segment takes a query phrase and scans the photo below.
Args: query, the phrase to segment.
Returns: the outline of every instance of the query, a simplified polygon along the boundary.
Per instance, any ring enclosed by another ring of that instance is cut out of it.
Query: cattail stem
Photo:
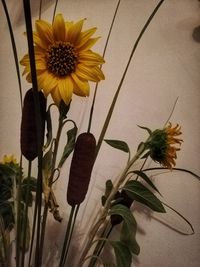
[[[70,245],[73,232],[77,215],[78,213],[79,205],[75,205],[71,207],[71,209],[69,219],[66,230],[65,237],[62,249],[62,251],[60,259],[59,267],[63,267],[65,264],[67,258],[68,252]]]
[[[28,215],[28,209],[29,205],[28,201],[30,190],[30,181],[31,175],[32,161],[29,161],[28,164],[28,170],[27,183],[25,199],[25,212],[23,212],[22,221],[24,232],[23,230],[22,249],[22,258],[21,267],[24,267],[25,260],[26,244],[27,231]]]
[[[65,266],[65,264],[67,257],[70,246],[73,233],[75,225],[76,219],[78,213],[79,207],[81,205],[76,205],[75,208],[75,212],[72,223],[71,222],[70,231],[68,236],[68,240],[67,245],[65,251],[63,262],[63,267]]]

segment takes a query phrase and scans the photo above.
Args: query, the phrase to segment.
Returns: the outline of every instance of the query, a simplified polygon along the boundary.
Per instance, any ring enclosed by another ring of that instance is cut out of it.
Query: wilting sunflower
[[[173,128],[171,123],[168,123],[170,124],[163,129],[158,129],[152,132],[150,140],[147,145],[149,149],[149,153],[150,157],[155,161],[158,162],[165,167],[169,168],[170,169],[177,164],[176,163],[175,161],[177,157],[177,153],[175,153],[181,149],[175,145],[180,145],[182,141],[183,140],[177,137],[182,134],[181,132],[181,128],[178,124],[174,127]]]
[[[33,35],[35,50],[35,57],[38,83],[38,87],[43,90],[45,96],[51,95],[55,103],[58,105],[62,99],[67,104],[69,104],[73,93],[79,96],[89,96],[89,85],[88,81],[98,82],[104,79],[104,75],[100,68],[100,67],[104,62],[103,58],[98,54],[92,51],[91,48],[99,38],[90,38],[95,32],[97,28],[92,28],[83,32],[82,30],[84,19],[75,23],[73,22],[64,21],[63,16],[59,13],[55,18],[52,25],[46,21],[42,20],[37,20],[35,26],[36,26],[36,30]],[[20,63],[25,67],[23,74],[27,74],[26,78],[28,82],[31,82],[30,65],[29,56],[25,55]]]

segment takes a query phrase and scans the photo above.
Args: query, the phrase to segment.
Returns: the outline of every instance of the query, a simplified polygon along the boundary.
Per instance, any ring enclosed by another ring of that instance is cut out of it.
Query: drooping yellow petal
[[[63,41],[64,43],[66,35],[65,24],[63,17],[61,14],[57,14],[59,15],[56,15],[53,23],[53,31],[54,39],[57,41]]]
[[[96,67],[91,68],[86,66],[83,64],[78,64],[76,70],[77,76],[78,76],[83,79],[92,81],[97,82],[100,80],[99,74],[95,68]]]
[[[51,95],[53,99],[53,101],[57,104],[55,105],[59,106],[60,102],[62,99],[62,98],[59,91],[58,87],[54,88],[51,92]]]
[[[53,43],[53,40],[52,25],[47,22],[43,20],[37,20],[35,24],[36,25],[36,29],[39,37],[45,42],[47,47],[48,47],[49,44]]]
[[[72,97],[73,89],[73,84],[70,78],[68,77],[66,78],[60,79],[58,82],[58,86],[59,92],[63,101],[64,101],[67,106],[70,102]]]
[[[80,96],[89,96],[89,85],[86,79],[85,81],[80,79],[75,73],[72,73],[71,76],[73,80],[74,85],[75,83],[74,89],[74,93]]]

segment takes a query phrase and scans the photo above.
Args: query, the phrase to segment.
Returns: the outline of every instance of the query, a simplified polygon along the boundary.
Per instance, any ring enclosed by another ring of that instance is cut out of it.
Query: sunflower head
[[[158,129],[152,132],[150,137],[150,141],[147,143],[147,147],[149,150],[149,154],[152,159],[157,162],[158,162],[165,167],[169,168],[170,169],[177,164],[175,161],[177,157],[177,153],[176,152],[180,150],[180,148],[176,146],[178,145],[179,147],[183,140],[178,137],[178,136],[182,134],[181,132],[181,128],[178,124],[174,127],[173,128],[170,122],[168,126],[167,126],[163,129]]]
[[[100,67],[104,62],[103,58],[98,54],[92,51],[91,48],[99,38],[91,38],[97,28],[93,28],[83,31],[82,30],[84,19],[77,22],[73,22],[65,21],[62,15],[58,14],[51,25],[49,22],[42,20],[36,20],[36,30],[33,35],[35,52],[35,61],[36,65],[38,86],[44,92],[45,96],[51,95],[55,103],[59,105],[62,99],[67,106],[70,103],[73,93],[79,96],[89,96],[89,85],[88,81],[98,82],[104,79],[104,75]],[[26,74],[26,80],[31,83],[30,64],[29,56],[25,55],[20,62],[25,68],[23,74]]]
[[[1,159],[1,163],[5,165],[8,164],[15,164],[13,165],[17,164],[17,160],[14,155],[4,155],[2,161]]]

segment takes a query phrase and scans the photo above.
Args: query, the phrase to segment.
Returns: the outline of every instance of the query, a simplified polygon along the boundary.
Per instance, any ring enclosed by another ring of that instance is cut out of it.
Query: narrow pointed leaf
[[[135,236],[133,232],[131,231],[130,230],[127,226],[127,224],[123,222],[122,229],[121,227],[120,239],[130,250],[133,253],[137,255],[139,255],[140,251],[140,248],[135,238]]]
[[[152,131],[147,127],[142,126],[138,125],[139,128],[146,130],[149,134],[150,136],[152,133]]]
[[[47,135],[46,133],[47,140],[45,145],[44,146],[44,150],[50,145],[52,138],[52,123],[50,109],[51,106],[50,106],[47,111],[46,114],[47,131]]]
[[[153,210],[158,212],[162,212],[162,213],[166,212],[160,200],[147,188],[144,185],[137,181],[128,181],[123,188],[132,199],[137,201],[147,206]]]
[[[110,243],[114,250],[116,259],[117,267],[131,267],[132,259],[132,255],[128,247],[123,243],[119,241],[111,241]]]
[[[153,189],[161,195],[161,194],[157,188],[150,179],[144,172],[137,170],[136,170],[132,172],[139,176],[143,179],[144,179],[146,183],[150,185]]]
[[[60,161],[58,167],[61,168],[65,161],[71,153],[73,151],[75,144],[77,132],[78,129],[77,128],[75,124],[74,127],[67,132],[67,144],[66,144]]]
[[[127,153],[131,152],[130,151],[128,146],[126,142],[119,140],[110,140],[106,139],[108,140],[104,140],[105,142],[114,148],[118,149]]]

